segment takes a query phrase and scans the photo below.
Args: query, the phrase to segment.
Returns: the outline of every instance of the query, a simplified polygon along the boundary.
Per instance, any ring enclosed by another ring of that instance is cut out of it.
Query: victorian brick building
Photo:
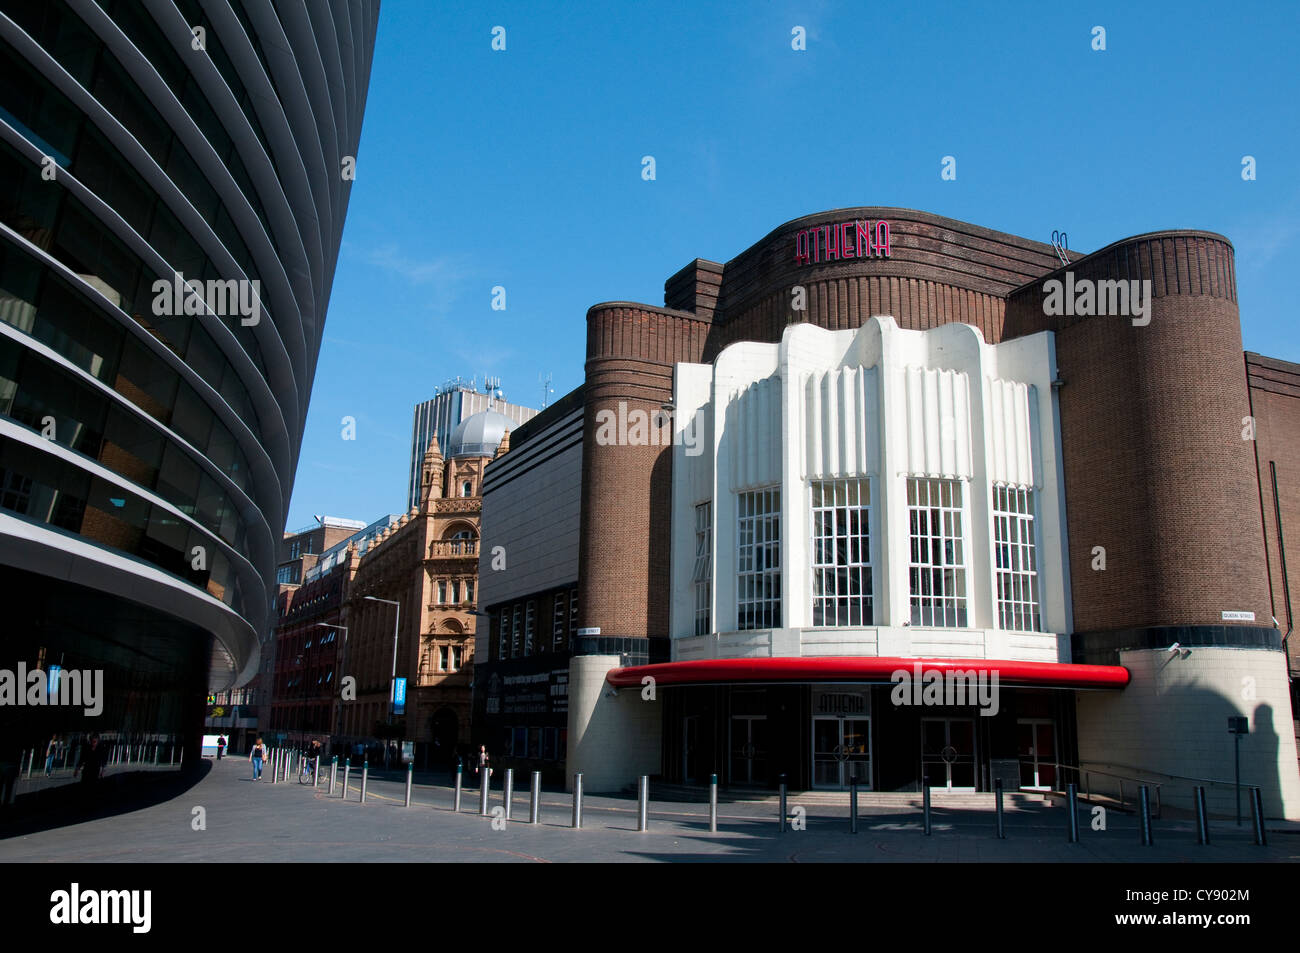
[[[724,785],[770,785],[783,772],[794,786],[843,787],[851,776],[876,789],[959,788],[1058,787],[1085,772],[1166,780],[1165,800],[1188,802],[1192,783],[1231,778],[1234,746],[1228,719],[1245,717],[1250,732],[1241,742],[1243,780],[1261,786],[1268,814],[1300,815],[1291,687],[1295,644],[1284,528],[1299,526],[1300,367],[1243,352],[1232,245],[1222,236],[1188,229],[1147,233],[1083,254],[915,210],[853,207],[789,221],[725,264],[697,259],[666,280],[664,306],[617,301],[588,310],[585,385],[517,430],[511,454],[487,468],[482,567],[487,628],[480,637],[476,705],[484,740],[512,757],[584,774],[589,789],[625,787],[641,772],[690,783],[718,772]],[[999,686],[996,705],[896,691],[898,672],[927,684],[962,676]],[[1226,788],[1210,783],[1211,810],[1225,808]],[[501,571],[487,571],[497,545],[511,557]]]
[[[452,432],[445,453],[434,436],[421,463],[419,503],[380,534],[357,560],[346,600],[349,648],[344,674],[355,678],[355,700],[344,695],[342,732],[345,742],[354,744],[389,740],[409,743],[418,764],[445,762],[469,742],[470,688],[473,668],[482,474],[489,459],[507,450],[510,419],[489,410],[464,419]]]

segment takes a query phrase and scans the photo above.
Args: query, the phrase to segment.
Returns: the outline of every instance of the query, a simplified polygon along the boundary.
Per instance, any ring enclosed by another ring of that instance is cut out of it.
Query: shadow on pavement
[[[213,768],[211,762],[204,760],[191,771],[125,771],[104,776],[89,792],[79,782],[19,797],[14,804],[0,811],[0,840],[137,811],[162,803],[178,796],[201,782]]]

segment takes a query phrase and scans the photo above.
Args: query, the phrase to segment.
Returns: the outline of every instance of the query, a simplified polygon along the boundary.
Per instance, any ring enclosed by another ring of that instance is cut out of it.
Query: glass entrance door
[[[1017,729],[1018,747],[1022,788],[1038,790],[1056,790],[1057,774],[1054,722],[1048,719],[1018,719]]]
[[[731,719],[731,784],[764,784],[767,780],[767,734],[766,715],[734,715]]]
[[[975,790],[976,760],[975,727],[974,719],[923,718],[921,722],[922,736],[922,776],[928,776],[930,788],[945,788],[957,790]]]
[[[699,717],[691,714],[683,719],[682,756],[682,779],[684,784],[697,783],[697,761],[698,729]]]
[[[813,716],[813,786],[817,788],[847,789],[851,778],[856,777],[861,787],[871,789],[871,752],[870,719],[839,716]]]

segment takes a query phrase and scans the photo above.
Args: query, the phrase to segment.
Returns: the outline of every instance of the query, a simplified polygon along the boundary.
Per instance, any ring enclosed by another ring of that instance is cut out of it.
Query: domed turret
[[[449,437],[446,455],[450,458],[473,456],[493,457],[505,433],[517,425],[513,420],[501,413],[491,410],[485,410],[470,416],[457,425]]]

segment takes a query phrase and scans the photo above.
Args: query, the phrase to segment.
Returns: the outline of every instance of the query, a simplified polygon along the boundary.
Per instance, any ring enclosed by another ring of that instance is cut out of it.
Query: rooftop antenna
[[[489,408],[492,408],[496,399],[503,398],[503,393],[500,389],[500,377],[491,377],[485,376],[485,391],[489,399],[488,404]]]
[[[1066,232],[1063,231],[1053,230],[1051,238],[1052,245],[1059,259],[1064,266],[1070,263],[1067,253],[1068,247],[1068,238]]]
[[[539,409],[545,410],[549,403],[549,395],[555,391],[551,386],[552,378],[552,374],[548,373],[543,377],[539,372],[539,382],[541,386],[542,392],[541,404]]]

